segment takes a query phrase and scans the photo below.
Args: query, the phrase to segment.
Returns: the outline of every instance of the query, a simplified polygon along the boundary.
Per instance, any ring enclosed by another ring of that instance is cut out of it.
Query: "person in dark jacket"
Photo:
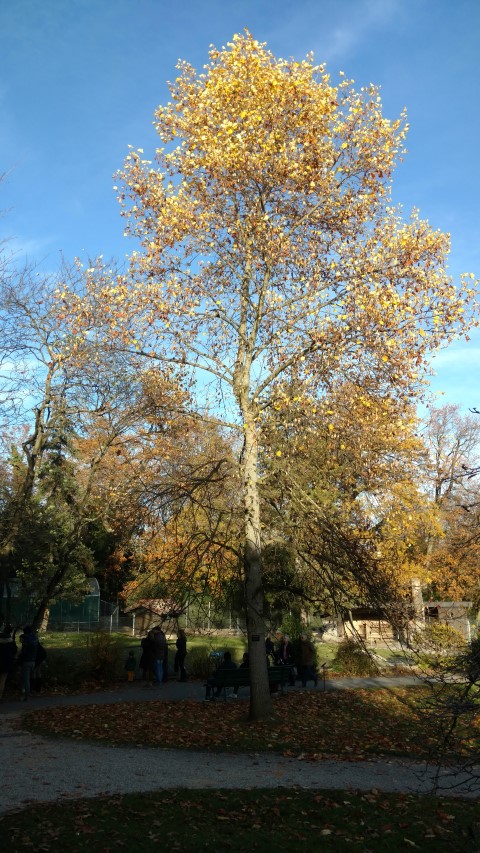
[[[35,665],[31,681],[31,690],[37,693],[40,693],[42,688],[42,668],[48,654],[42,644],[38,641],[35,661]]]
[[[293,644],[290,642],[290,638],[288,634],[284,634],[277,650],[277,663],[285,665],[290,667],[290,671],[289,684],[293,687],[295,683],[294,670],[295,656]]]
[[[133,651],[130,650],[126,659],[124,667],[127,673],[127,679],[129,683],[134,682],[135,678],[136,663],[136,659]]]
[[[31,694],[32,681],[33,673],[35,668],[38,648],[38,639],[31,625],[26,625],[20,638],[22,642],[22,646],[18,661],[21,665],[22,681],[22,701],[27,701]]]
[[[316,654],[314,645],[305,633],[300,636],[299,649],[298,668],[303,687],[306,687],[307,680],[313,680],[315,686],[317,686],[318,677],[316,670]]]
[[[238,668],[241,669],[249,669],[249,654],[248,652],[244,652],[242,659],[242,663],[240,664]],[[238,687],[238,685],[234,687],[233,692],[233,698],[238,698],[239,685]]]
[[[155,650],[153,642],[153,632],[149,631],[146,636],[141,641],[141,645],[142,651],[139,665],[142,671],[144,686],[153,686],[154,673],[155,669]]]
[[[0,635],[0,700],[2,699],[6,681],[8,676],[14,669],[17,650],[17,646],[13,634],[13,627],[7,624]]]
[[[168,653],[168,649],[166,636],[162,629],[159,627],[154,629],[153,630],[154,664],[154,670],[157,683],[160,684],[164,681],[165,673],[165,664]]]
[[[176,652],[174,668],[175,668],[175,672],[179,672],[179,681],[187,681],[187,674],[185,668],[185,660],[187,653],[187,639],[184,629],[179,629],[177,635],[176,646],[177,652]]]
[[[164,651],[163,664],[163,683],[167,682],[169,677],[169,662],[168,658],[169,652],[169,648],[168,639],[163,631],[165,639]]]
[[[236,664],[232,661],[230,652],[226,650],[222,663],[219,664],[213,676],[207,679],[206,686],[206,700],[210,701],[214,698],[220,696],[221,688],[217,687],[214,696],[212,696],[213,689],[216,685],[215,678],[215,674],[220,671],[231,669],[237,669]]]

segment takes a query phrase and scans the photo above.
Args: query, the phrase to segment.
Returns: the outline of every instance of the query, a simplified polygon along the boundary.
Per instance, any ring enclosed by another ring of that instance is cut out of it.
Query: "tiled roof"
[[[131,612],[143,609],[155,615],[162,616],[166,616],[174,613],[178,614],[184,611],[181,605],[169,599],[155,599],[151,598],[138,601],[135,605],[126,608],[125,612]]]

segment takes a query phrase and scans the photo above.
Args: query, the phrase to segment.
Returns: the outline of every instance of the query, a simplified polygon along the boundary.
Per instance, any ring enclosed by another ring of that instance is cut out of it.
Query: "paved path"
[[[22,703],[19,696],[0,704],[0,717],[14,712],[32,710],[37,707],[41,708],[67,705],[108,704],[127,701],[144,701],[158,698],[170,701],[189,699],[203,700],[205,693],[203,682],[197,681],[188,681],[184,683],[171,679],[165,684],[148,688],[142,687],[139,681],[132,684],[123,682],[105,691],[96,691],[88,694],[56,695],[43,695],[33,698],[29,703]],[[327,692],[340,690],[368,688],[375,689],[382,688],[386,689],[398,687],[419,685],[419,679],[413,676],[368,678],[370,677],[326,679],[325,686]],[[320,680],[316,691],[323,691],[324,685]],[[304,690],[298,686],[286,689]]]
[[[396,760],[351,762],[331,761],[310,762],[271,754],[243,754],[205,753],[166,749],[115,747],[82,742],[44,738],[18,728],[22,711],[61,705],[95,704],[152,699],[204,698],[201,682],[182,684],[170,682],[159,688],[143,689],[135,685],[122,685],[107,692],[65,697],[39,697],[30,703],[6,702],[1,705],[0,726],[0,812],[23,808],[32,801],[56,801],[66,798],[94,797],[100,794],[152,791],[164,788],[263,788],[295,786],[318,789],[346,789],[424,792],[432,789],[433,772],[422,763]],[[366,684],[364,679],[327,681],[327,689],[335,690]],[[464,796],[479,797],[480,791],[469,792],[468,779],[457,779],[456,793]],[[400,679],[367,679],[371,687],[399,685]],[[440,789],[450,795],[449,780],[443,773],[440,780]]]

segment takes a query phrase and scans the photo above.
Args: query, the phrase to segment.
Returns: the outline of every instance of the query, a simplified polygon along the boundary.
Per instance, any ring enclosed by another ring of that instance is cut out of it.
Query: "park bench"
[[[222,694],[225,702],[227,698],[227,688],[236,688],[250,686],[250,671],[246,668],[238,668],[240,669],[220,670],[214,674],[211,690],[215,691],[220,688]],[[271,690],[276,687],[280,687],[281,692],[284,692],[284,686],[290,682],[292,667],[283,665],[268,667],[268,679]]]

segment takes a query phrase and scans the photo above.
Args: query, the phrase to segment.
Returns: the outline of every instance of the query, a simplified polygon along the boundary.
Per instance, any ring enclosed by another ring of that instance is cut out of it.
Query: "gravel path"
[[[43,738],[20,729],[22,712],[28,708],[18,702],[8,702],[0,706],[0,765],[3,771],[0,783],[0,812],[23,808],[33,801],[45,802],[130,792],[152,791],[164,788],[264,788],[296,786],[317,789],[341,789],[378,790],[396,792],[426,792],[432,789],[433,773],[425,764],[394,759],[368,762],[328,761],[312,762],[270,754],[238,754],[189,752],[169,749],[114,747],[83,742]],[[201,698],[204,690],[200,684],[177,685],[173,683],[157,690],[144,691],[135,686],[87,696],[43,697],[29,703],[28,710],[55,705],[102,704],[127,700]],[[462,796],[480,797],[480,791],[470,792],[467,777],[456,779],[457,786],[452,793],[447,775],[442,774],[439,787],[446,794],[455,793]]]

